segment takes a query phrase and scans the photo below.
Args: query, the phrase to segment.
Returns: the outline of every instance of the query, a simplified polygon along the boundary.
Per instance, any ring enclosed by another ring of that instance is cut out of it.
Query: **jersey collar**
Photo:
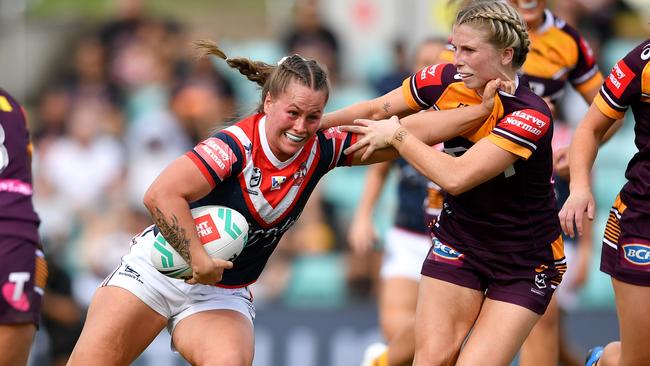
[[[258,124],[258,132],[263,151],[268,160],[278,169],[282,169],[288,166],[295,160],[296,160],[301,153],[304,148],[304,146],[299,149],[293,156],[285,161],[279,160],[273,153],[269,145],[266,134],[265,129],[266,120],[266,116],[263,116],[260,120]]]
[[[545,9],[544,12],[544,21],[540,27],[535,31],[536,34],[540,34],[544,33],[550,29],[555,23],[555,18],[553,14],[549,9]]]

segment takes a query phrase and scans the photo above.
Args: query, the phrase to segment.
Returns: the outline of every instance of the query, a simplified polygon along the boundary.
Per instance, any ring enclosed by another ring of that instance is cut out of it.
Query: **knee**
[[[253,357],[245,352],[232,352],[205,354],[201,360],[197,360],[196,365],[203,366],[248,366],[252,365]]]
[[[417,349],[416,348],[416,352],[413,364],[415,366],[450,366],[455,364],[456,359],[458,355],[458,351],[451,351],[448,349],[444,349],[431,347],[425,348],[421,347]]]
[[[380,316],[380,324],[383,334],[387,341],[389,341],[393,339],[403,332],[414,332],[415,324],[414,313],[409,315],[399,316]]]

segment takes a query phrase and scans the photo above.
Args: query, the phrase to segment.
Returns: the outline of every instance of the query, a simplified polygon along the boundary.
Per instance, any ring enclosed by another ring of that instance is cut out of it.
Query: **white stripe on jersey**
[[[337,146],[337,144],[338,140],[334,139],[332,139],[332,145],[333,149],[332,160],[329,166],[330,170],[334,168],[339,160],[344,149],[343,148],[345,144],[345,140],[341,141],[340,146]]]
[[[259,215],[267,224],[271,224],[283,215],[286,211],[292,207],[296,200],[301,186],[292,186],[289,191],[275,208],[271,205],[257,188],[254,189],[250,187],[250,183],[253,172],[254,166],[252,163],[252,157],[248,159],[251,163],[247,164],[242,173],[246,183],[247,191],[242,193],[247,194],[253,204],[256,211]],[[317,155],[318,144],[314,142],[306,164],[307,171],[310,170],[315,158]],[[249,192],[255,192],[252,194]]]
[[[608,93],[608,92],[605,88],[605,87],[604,83],[602,87],[601,85],[601,90],[609,102],[615,106],[622,109],[627,109],[627,106],[622,106],[615,102],[612,98]]]
[[[224,129],[224,130],[229,132],[233,134],[240,142],[243,147],[251,146],[251,141],[243,130],[238,126],[231,126]],[[250,152],[245,148],[244,154],[242,154],[246,160],[242,162],[244,166],[249,163],[250,159]]]
[[[265,223],[271,224],[283,215],[293,204],[296,201],[300,186],[293,186],[286,195],[275,208],[267,201],[258,187],[254,188],[250,186],[251,178],[255,167],[253,162],[252,149],[245,149],[244,153],[246,163],[241,174],[243,175],[247,189],[241,193],[247,194],[257,213]],[[239,126],[231,126],[225,129],[231,133],[239,140],[242,145],[246,146],[250,145],[251,141],[244,131]],[[278,169],[282,169],[295,160],[301,154],[299,152],[286,162],[279,162],[272,153],[268,154],[266,150],[264,152],[266,156]],[[319,144],[317,142],[312,144],[311,152],[306,163],[306,170],[310,170],[316,156]],[[262,145],[270,150],[266,137],[264,127],[265,116],[259,121],[259,133]],[[275,165],[276,161],[280,164]]]
[[[413,92],[413,93],[417,99],[421,104],[422,105],[428,106],[429,104],[427,103],[419,96],[417,86],[415,80],[415,76],[411,77],[411,84],[410,82]]]
[[[514,139],[529,146],[534,150],[536,150],[537,146],[532,143],[529,142],[501,128],[497,127],[496,126],[493,130],[493,131],[497,131]]]
[[[260,138],[261,144],[264,152],[266,156],[273,165],[278,169],[282,169],[286,167],[292,163],[301,153],[303,148],[302,148],[297,152],[289,159],[283,162],[278,159],[273,153],[268,143],[268,142],[265,130],[266,115],[260,119],[258,127],[258,131]]]

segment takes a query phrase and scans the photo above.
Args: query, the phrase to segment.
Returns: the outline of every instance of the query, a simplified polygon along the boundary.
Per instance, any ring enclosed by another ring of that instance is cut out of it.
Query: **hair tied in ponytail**
[[[288,56],[284,56],[284,57],[280,59],[277,63],[278,67],[279,66],[290,57]]]

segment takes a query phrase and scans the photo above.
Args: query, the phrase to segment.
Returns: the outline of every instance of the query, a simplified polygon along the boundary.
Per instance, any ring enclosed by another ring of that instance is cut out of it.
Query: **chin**
[[[464,85],[468,88],[471,89],[475,90],[480,88],[481,87],[480,83],[475,80],[473,79],[475,78],[472,78],[468,80],[463,80]]]

